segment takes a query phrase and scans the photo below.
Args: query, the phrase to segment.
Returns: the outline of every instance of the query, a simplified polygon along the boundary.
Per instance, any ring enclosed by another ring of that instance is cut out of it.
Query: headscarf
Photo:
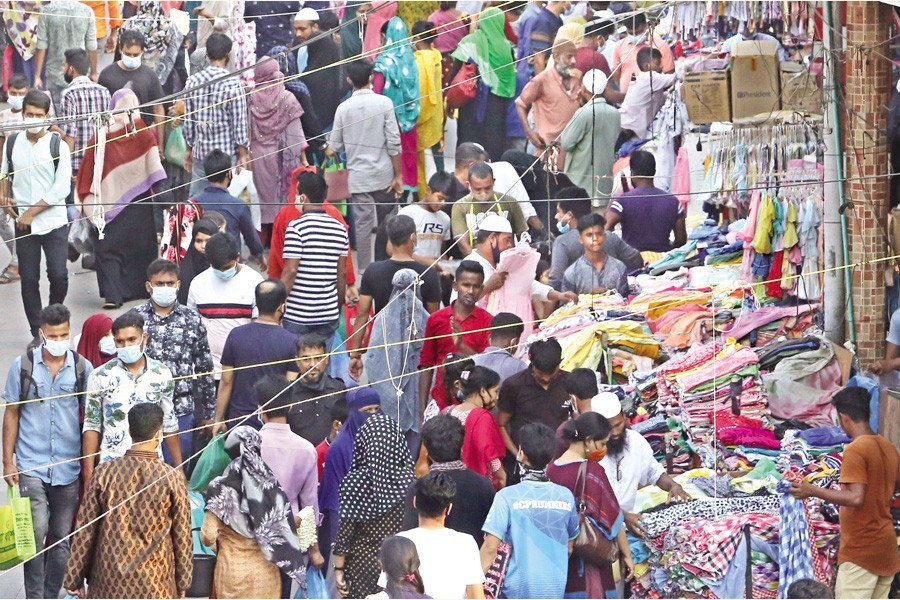
[[[289,91],[302,94],[308,96],[310,95],[308,87],[300,78],[294,77],[299,74],[296,62],[296,55],[288,50],[286,46],[280,45],[272,48],[269,52],[267,56],[275,59],[282,74],[287,80],[283,82],[284,87]]]
[[[100,353],[99,346],[100,340],[110,333],[112,325],[112,319],[104,313],[99,313],[90,317],[84,322],[81,335],[77,347],[77,352],[87,360],[88,360],[95,369],[112,359],[113,355],[106,356]]]
[[[291,578],[301,582],[305,581],[305,565],[293,520],[290,503],[272,471],[261,457],[261,435],[252,427],[243,425],[235,428],[228,434],[224,446],[225,450],[233,459],[221,476],[214,479],[209,485],[206,495],[206,509],[239,535],[257,542],[264,557]]]
[[[348,416],[340,432],[332,443],[327,452],[323,475],[319,490],[319,505],[321,509],[338,510],[340,505],[340,487],[342,481],[350,469],[352,461],[357,433],[364,423],[372,417],[372,413],[362,413],[359,409],[371,405],[381,405],[381,399],[377,391],[368,387],[357,387],[347,392]]]
[[[372,4],[372,9],[366,13],[366,26],[364,40],[364,48],[365,57],[371,60],[376,56],[382,46],[381,41],[381,30],[384,24],[397,15],[398,9],[398,2],[395,0],[375,0]]]
[[[493,7],[481,12],[476,31],[464,37],[451,57],[464,63],[471,58],[475,61],[481,79],[490,89],[494,95],[504,98],[512,98],[516,91],[516,68],[513,62],[511,48],[504,32],[505,20],[503,12],[499,8]]]
[[[183,259],[180,265],[179,272],[179,276],[180,284],[178,292],[178,301],[186,305],[189,291],[190,285],[196,275],[204,271],[210,267],[209,262],[204,254],[197,251],[194,245],[198,232],[211,236],[219,232],[215,223],[211,220],[207,218],[200,218],[193,226],[191,242]]]
[[[385,79],[382,94],[392,100],[401,133],[408,132],[414,128],[418,119],[420,105],[418,69],[412,47],[409,42],[406,24],[398,17],[394,17],[388,23],[383,50],[374,61],[374,71],[382,73]]]
[[[258,135],[258,142],[266,143],[279,138],[291,122],[299,118],[303,113],[301,106],[293,94],[286,89],[283,82],[284,77],[277,61],[271,58],[265,57],[258,61],[254,69],[256,86],[253,93],[249,99],[249,109],[255,131]]]
[[[174,31],[170,21],[166,15],[160,2],[156,0],[141,0],[138,4],[137,13],[125,22],[124,28],[139,31],[144,35],[146,42],[145,52],[152,53],[159,51],[165,52],[171,42]]]
[[[414,478],[413,467],[408,445],[396,422],[388,415],[380,413],[369,418],[359,431],[353,453],[352,465],[340,487],[340,520],[350,522],[372,522],[395,508],[404,498]]]
[[[395,273],[392,279],[392,292],[390,302],[378,313],[373,324],[372,335],[369,345],[373,349],[369,352],[366,368],[370,381],[381,382],[372,385],[382,398],[382,410],[397,420],[405,430],[409,424],[409,420],[419,422],[418,405],[418,378],[417,371],[428,314],[420,298],[420,286],[417,282],[418,275],[413,269],[401,269]],[[404,408],[412,408],[414,414],[398,415]],[[397,389],[404,392],[402,406],[397,396]]]
[[[35,53],[37,41],[36,30],[40,11],[42,6],[48,3],[47,0],[19,0],[15,2],[4,2],[3,18],[7,33],[15,49],[25,62],[30,60]]]
[[[151,189],[153,185],[167,178],[159,154],[156,135],[142,122],[138,109],[140,102],[129,85],[112,94],[110,108],[114,111],[108,123],[99,125],[96,130],[95,144],[86,147],[77,181],[78,196],[83,202],[82,211],[98,229],[102,240],[106,223],[115,219],[128,204]],[[113,151],[108,152],[107,137],[113,138]]]
[[[348,0],[345,5],[340,27],[342,54],[344,58],[352,58],[362,53],[363,48],[362,35],[362,31],[365,21],[361,19],[357,22],[350,25],[346,24],[357,18],[357,11],[360,6],[366,3],[366,0]]]

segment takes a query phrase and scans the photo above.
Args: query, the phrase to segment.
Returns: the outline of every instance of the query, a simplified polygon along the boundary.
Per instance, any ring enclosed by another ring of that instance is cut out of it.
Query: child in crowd
[[[380,548],[379,557],[385,581],[384,591],[366,597],[370,600],[383,600],[399,598],[407,599],[420,598],[431,598],[424,593],[424,586],[422,578],[419,572],[420,561],[415,543],[407,538],[399,536],[391,536],[384,539]]]
[[[330,414],[331,422],[331,428],[327,437],[316,447],[318,470],[319,480],[321,481],[327,451],[334,440],[342,428],[344,423],[347,419],[349,413],[347,404],[345,400],[340,400],[331,407]]]
[[[439,171],[430,178],[425,194],[421,195],[419,202],[407,205],[400,210],[398,214],[409,216],[416,222],[416,242],[413,257],[417,262],[430,267],[443,253],[446,244],[451,238],[451,223],[450,218],[442,209],[444,205],[450,198],[450,191],[452,187],[453,175],[444,171]]]
[[[578,219],[578,231],[585,253],[565,271],[562,287],[564,291],[573,291],[579,294],[603,294],[609,291],[616,291],[624,297],[628,296],[627,270],[624,263],[606,254],[602,249],[606,234],[605,228],[606,222],[602,215],[591,213]]]

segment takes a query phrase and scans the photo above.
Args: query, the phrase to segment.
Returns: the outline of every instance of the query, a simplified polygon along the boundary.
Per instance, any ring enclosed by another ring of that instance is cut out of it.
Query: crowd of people
[[[0,112],[2,236],[12,256],[0,284],[19,283],[32,343],[8,368],[3,423],[3,479],[30,500],[38,555],[24,563],[26,597],[183,597],[191,587],[198,547],[215,550],[215,597],[285,598],[329,572],[333,593],[348,598],[624,598],[635,567],[628,538],[644,533],[634,502],[639,488],[656,484],[674,504],[690,497],[657,460],[647,440],[629,427],[621,402],[594,369],[563,370],[563,347],[551,335],[528,339],[542,319],[585,295],[630,294],[628,274],[687,241],[685,205],[656,184],[657,160],[639,147],[677,79],[672,47],[653,32],[647,11],[623,2],[191,1],[88,2],[34,0],[4,7],[10,71],[3,76],[9,108]],[[864,427],[869,415],[851,393],[834,399],[844,430],[855,440],[845,451],[846,491],[828,496],[848,521],[867,510],[881,519],[870,543],[884,555],[886,500],[900,474],[896,449]],[[98,305],[105,310],[85,320],[78,337],[67,306],[68,262],[79,259],[96,272]],[[203,518],[194,524],[186,478],[216,448],[228,458],[201,495]],[[849,563],[838,575],[838,590],[867,585],[881,595],[890,569]],[[630,145],[627,178],[617,182],[612,173],[621,147]],[[795,596],[831,592],[800,580]],[[51,293],[45,304],[40,291],[42,256]],[[819,493],[799,485],[798,498]]]

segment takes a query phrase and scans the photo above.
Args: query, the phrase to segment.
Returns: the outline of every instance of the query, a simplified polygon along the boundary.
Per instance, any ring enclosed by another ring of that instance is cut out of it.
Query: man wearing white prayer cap
[[[641,487],[654,484],[669,493],[667,502],[680,501],[689,499],[682,487],[667,474],[661,464],[655,460],[651,447],[641,434],[628,428],[618,395],[611,392],[601,392],[591,400],[592,411],[599,413],[609,421],[611,426],[611,433],[607,443],[607,455],[599,462],[604,468],[625,516],[626,525],[636,535],[643,536],[643,531],[639,523],[640,515],[633,513],[637,490]]]
[[[600,196],[600,206],[606,206],[613,187],[612,171],[615,160],[615,145],[621,130],[621,119],[619,110],[607,103],[603,95],[607,87],[608,78],[600,69],[592,69],[583,75],[581,95],[586,104],[576,111],[568,125],[561,134],[561,147],[566,153],[565,172],[576,185],[587,190],[592,197]]]
[[[312,8],[304,7],[294,16],[293,25],[295,37],[294,44],[306,43],[297,50],[297,67],[299,73],[304,73],[302,81],[307,87],[320,125],[327,130],[332,126],[336,109],[347,88],[347,84],[341,78],[342,69],[330,68],[341,59],[340,49],[331,35],[321,35],[319,24],[319,13]]]

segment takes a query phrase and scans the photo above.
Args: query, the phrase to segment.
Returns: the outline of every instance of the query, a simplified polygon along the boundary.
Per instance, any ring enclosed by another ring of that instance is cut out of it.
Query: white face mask
[[[37,135],[41,133],[49,127],[44,119],[28,118],[24,118],[23,122],[27,127],[27,131],[33,135]]]
[[[69,348],[70,340],[49,340],[43,337],[43,345],[50,355],[57,358],[64,356]]]
[[[142,54],[135,57],[126,55],[122,55],[122,59],[123,66],[127,69],[136,69],[140,67],[142,63]]]
[[[136,345],[128,346],[116,349],[118,357],[124,364],[134,364],[142,357],[143,353],[142,344],[138,344]]]
[[[8,96],[8,102],[11,108],[17,111],[21,111],[23,107],[24,101],[24,96]]]
[[[108,336],[101,339],[99,343],[99,349],[101,353],[108,356],[112,356],[117,354],[114,337]]]

